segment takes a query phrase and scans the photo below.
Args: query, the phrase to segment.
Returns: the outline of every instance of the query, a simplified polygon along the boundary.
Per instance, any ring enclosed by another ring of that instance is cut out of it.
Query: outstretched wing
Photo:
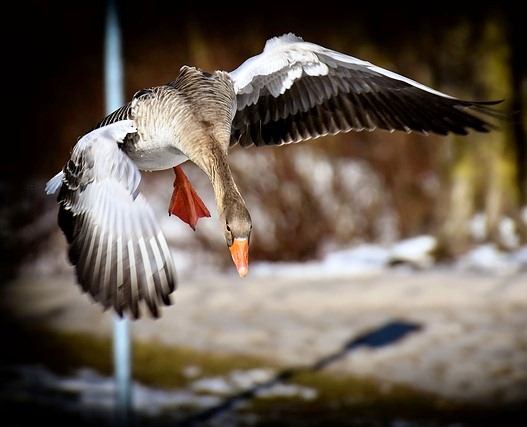
[[[489,106],[502,101],[478,102],[461,100],[435,90],[405,77],[353,57],[307,42],[291,33],[268,40],[262,53],[246,60],[240,67],[230,73],[237,96],[237,111],[233,122],[231,146],[238,143],[244,147],[286,144],[342,132],[381,129],[393,131],[432,133],[444,135],[450,133],[467,134],[470,129],[486,133],[493,127],[485,118],[499,114]]]
[[[69,242],[69,259],[76,268],[77,278],[84,292],[88,293],[106,309],[112,307],[121,317],[124,311],[129,311],[135,319],[140,317],[139,301],[144,301],[153,317],[158,317],[158,306],[171,304],[169,296],[176,288],[176,276],[170,251],[149,204],[138,189],[141,176],[136,164],[118,147],[118,142],[136,131],[131,120],[123,120],[94,130],[82,137],[75,146],[70,159],[62,171],[49,181],[45,191],[52,194],[60,187],[58,197],[59,209],[59,224]]]

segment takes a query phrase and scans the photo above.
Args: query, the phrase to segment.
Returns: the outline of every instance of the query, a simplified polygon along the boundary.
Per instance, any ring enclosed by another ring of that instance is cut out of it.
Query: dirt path
[[[182,281],[174,294],[174,305],[163,309],[162,318],[155,320],[147,318],[131,323],[133,338],[144,341],[152,340],[170,345],[191,347],[226,354],[248,354],[271,358],[288,366],[311,366],[333,357],[328,369],[359,375],[373,376],[387,383],[400,382],[450,398],[473,401],[511,402],[527,398],[527,272],[506,276],[494,276],[440,269],[417,272],[394,270],[362,277],[340,277],[310,280],[274,277],[249,277],[242,280],[233,275],[217,275]],[[109,336],[113,330],[113,315],[104,313],[73,285],[73,277],[49,278],[21,278],[2,289],[1,302],[4,309],[14,309],[21,321],[39,322],[61,330],[80,331]],[[393,326],[408,327],[407,334],[396,340]],[[352,340],[369,333],[371,340],[360,346]],[[393,336],[382,336],[384,331]]]

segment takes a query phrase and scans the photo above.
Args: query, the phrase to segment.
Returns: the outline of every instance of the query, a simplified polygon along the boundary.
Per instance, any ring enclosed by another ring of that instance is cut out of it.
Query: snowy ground
[[[407,384],[419,390],[436,393],[448,400],[482,403],[511,403],[527,399],[527,246],[512,253],[501,253],[491,246],[481,246],[455,263],[448,265],[433,266],[427,252],[435,245],[433,239],[425,236],[386,248],[370,245],[331,254],[321,262],[304,264],[254,264],[248,277],[241,279],[233,273],[204,272],[202,276],[184,277],[174,295],[174,305],[164,308],[160,320],[146,318],[129,324],[134,339],[188,347],[225,354],[244,354],[270,358],[285,367],[324,366],[325,370],[376,378],[388,387],[394,383]],[[110,313],[104,313],[73,285],[73,276],[41,277],[22,277],[3,290],[2,305],[15,309],[21,321],[40,322],[61,330],[80,331],[109,336],[113,333],[114,319]],[[201,378],[186,396],[159,395],[160,391],[137,390],[143,405],[155,412],[156,406],[179,400],[191,399],[199,388],[227,392],[235,381],[222,378]],[[100,389],[102,380],[92,373],[82,372],[78,378],[47,380],[59,387],[84,384],[90,397],[95,383]],[[273,376],[272,372],[237,373],[239,382],[247,384]],[[275,389],[275,393],[288,393],[312,398],[317,395],[315,390]]]

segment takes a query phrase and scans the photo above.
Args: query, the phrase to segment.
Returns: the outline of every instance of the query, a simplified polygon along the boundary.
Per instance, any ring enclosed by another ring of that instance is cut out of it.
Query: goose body
[[[203,169],[208,168],[207,161],[217,155],[204,155],[203,150],[209,144],[208,150],[219,150],[226,155],[229,147],[232,120],[235,112],[236,100],[232,81],[228,73],[219,71],[212,74],[206,74],[192,67],[184,66],[175,80],[165,85],[139,91],[131,101],[108,116],[98,124],[97,128],[122,120],[133,120],[139,130],[125,139],[122,148],[141,170],[154,171],[169,169],[190,159],[194,163]]]
[[[78,141],[67,164],[45,187],[48,194],[58,192],[59,224],[69,242],[69,259],[76,268],[77,279],[82,288],[106,309],[112,308],[121,315],[128,311],[135,319],[141,316],[139,305],[143,300],[154,317],[159,315],[158,306],[171,304],[170,295],[176,287],[175,269],[168,248],[151,210],[137,189],[141,171],[155,171],[174,168],[176,178],[168,210],[195,228],[199,219],[211,214],[194,190],[179,165],[189,159],[207,174],[213,187],[221,227],[238,273],[243,277],[248,273],[248,251],[252,224],[250,214],[232,176],[228,162],[228,150],[234,146],[277,146],[344,132],[380,129],[394,131],[465,135],[471,130],[487,133],[492,127],[487,118],[499,115],[490,106],[500,101],[466,101],[447,95],[405,77],[350,56],[307,42],[291,33],[268,40],[262,53],[246,60],[236,70],[207,73],[193,67],[183,66],[174,81],[137,92],[130,101],[106,117]]]

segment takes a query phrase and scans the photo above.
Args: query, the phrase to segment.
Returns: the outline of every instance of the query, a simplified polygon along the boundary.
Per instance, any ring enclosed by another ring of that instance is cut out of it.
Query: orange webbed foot
[[[174,166],[174,171],[176,176],[174,182],[174,188],[168,209],[169,215],[173,214],[177,216],[183,221],[190,225],[190,227],[195,231],[199,218],[210,217],[210,213],[204,203],[193,188],[190,182],[180,166]]]

